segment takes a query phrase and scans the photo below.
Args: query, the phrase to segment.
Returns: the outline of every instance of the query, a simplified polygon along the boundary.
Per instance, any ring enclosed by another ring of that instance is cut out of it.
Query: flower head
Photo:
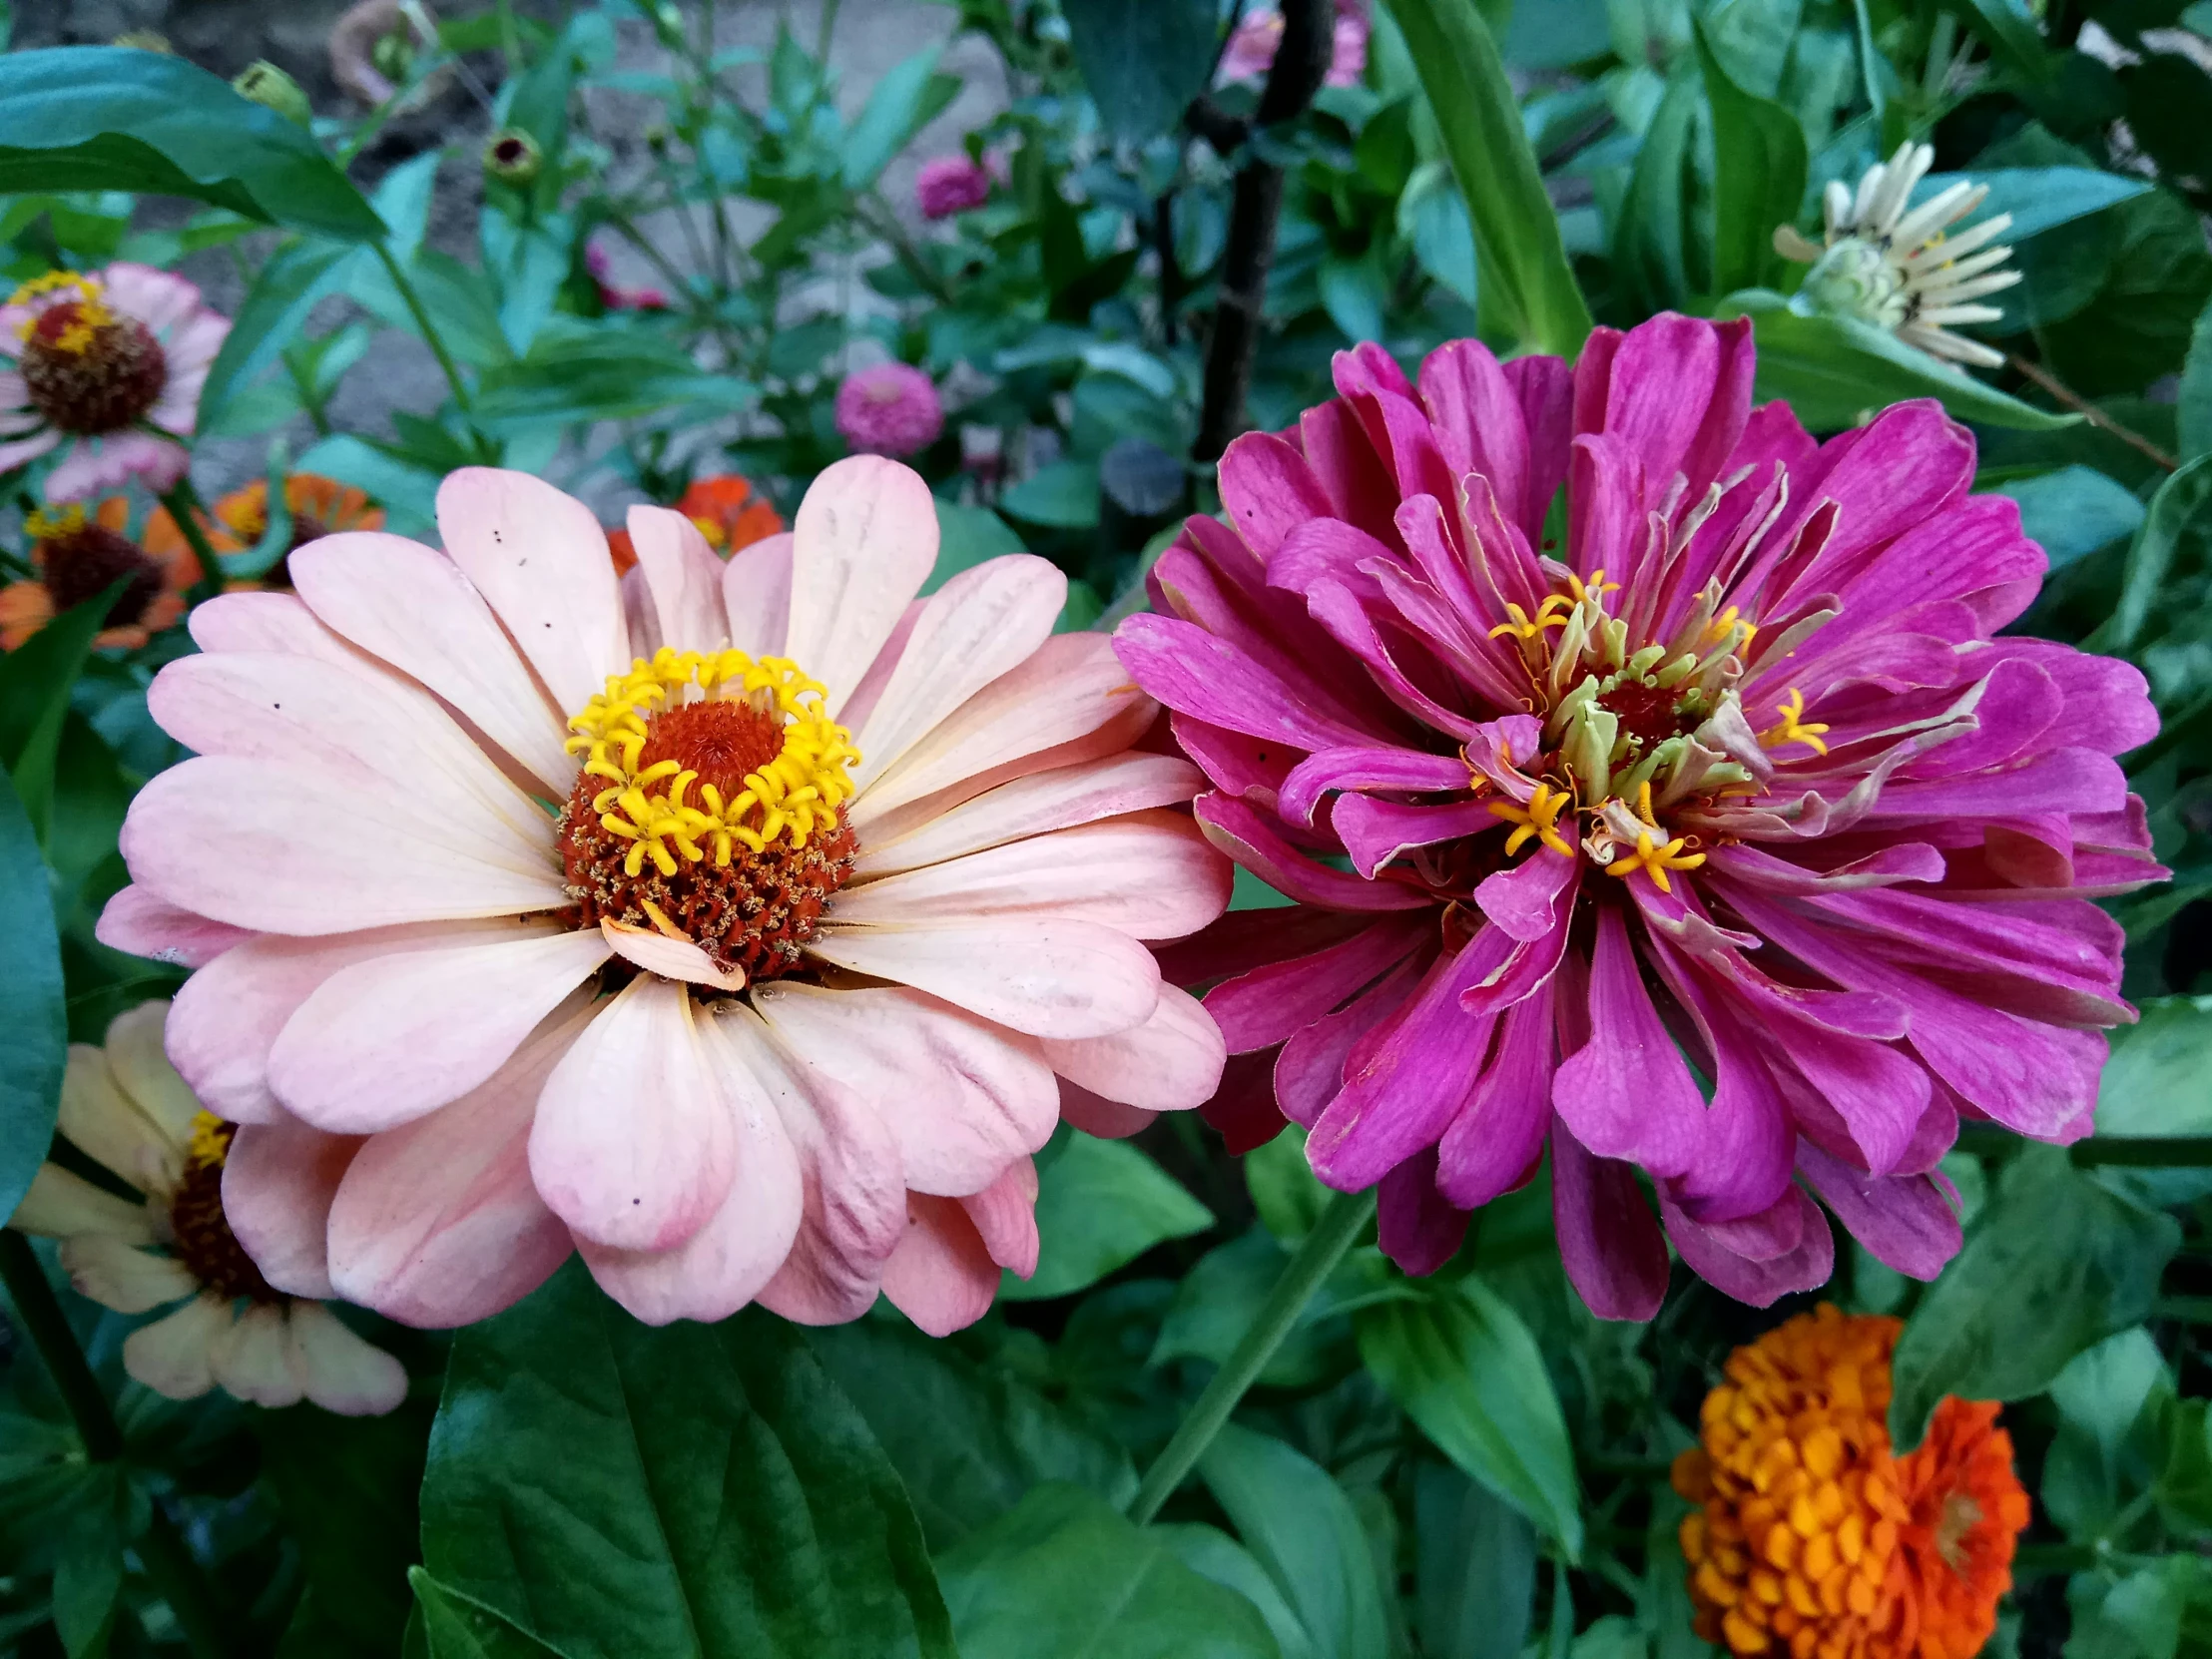
[[[1701,1443],[1674,1462],[1674,1485],[1700,1506],[1679,1528],[1701,1635],[1741,1656],[1785,1653],[1797,1659],[1970,1659],[1988,1638],[2030,1504],[2013,1470],[2010,1437],[1995,1425],[1997,1405],[1944,1397],[1921,1446],[1901,1459],[1893,1451],[1885,1417],[1891,1396],[1891,1358],[1901,1326],[1895,1319],[1844,1316],[1825,1304],[1736,1351],[1702,1408]]]
[[[283,495],[292,526],[285,552],[258,578],[226,584],[231,592],[289,588],[289,555],[309,542],[340,531],[382,529],[385,515],[360,489],[311,473],[292,473],[285,477]],[[203,519],[202,528],[214,550],[225,555],[245,552],[258,546],[269,531],[268,480],[259,478],[217,499],[211,521]],[[158,508],[150,515],[145,531],[146,547],[158,557],[191,556],[182,532],[167,508]]]
[[[201,966],[179,994],[168,1051],[210,1106],[240,1125],[227,1201],[269,1230],[239,1229],[279,1288],[260,1239],[281,1235],[349,1298],[410,1324],[461,1325],[512,1303],[579,1248],[602,1285],[643,1320],[720,1319],[751,1300],[812,1324],[856,1318],[882,1291],[927,1330],[950,1331],[987,1309],[1002,1272],[1035,1265],[1033,1153],[1057,1124],[1062,1086],[1149,1111],[1194,1106],[1218,1086],[1221,1037],[1192,997],[1163,985],[1148,942],[1188,934],[1221,913],[1231,872],[1181,808],[1201,781],[1186,761],[1131,749],[1157,716],[1099,636],[1054,636],[1066,580],[1045,560],[1012,555],[964,571],[915,604],[938,547],[928,488],[895,462],[854,457],[819,476],[786,534],[719,561],[691,520],[661,507],[630,509],[638,566],[619,580],[590,510],[529,475],[473,468],[448,477],[437,499],[444,554],[386,534],[325,536],[292,557],[293,593],[226,594],[192,613],[200,654],[169,665],[148,693],[153,716],[196,753],[140,792],[122,835],[134,880],[102,915],[105,942]]]
[[[1956,182],[1908,213],[1912,191],[1933,165],[1933,147],[1906,143],[1888,163],[1870,167],[1855,192],[1832,180],[1825,195],[1826,246],[1814,246],[1789,225],[1775,230],[1774,245],[1788,259],[1813,265],[1799,291],[1798,302],[1822,313],[1855,317],[1892,332],[1933,355],[1986,367],[2002,365],[2003,353],[1947,330],[1949,324],[1996,321],[2002,309],[1973,301],[2017,283],[2023,274],[1999,269],[2011,255],[2010,247],[1986,247],[2011,226],[2010,215],[1998,214],[1947,240],[1944,229],[1974,212],[1988,195],[1988,186]]]
[[[486,176],[511,187],[523,188],[537,180],[543,162],[542,150],[533,136],[520,128],[506,128],[495,134],[485,147],[482,160]]]
[[[316,1299],[331,1294],[327,1283],[277,1248],[264,1258],[284,1289],[276,1288],[242,1247],[227,1209],[234,1129],[203,1109],[162,1051],[168,1001],[153,1001],[123,1013],[109,1027],[105,1048],[71,1045],[58,1126],[75,1148],[143,1197],[130,1200],[52,1162],[42,1166],[8,1226],[59,1239],[62,1264],[80,1293],[120,1313],[135,1315],[182,1302],[174,1312],[133,1332],[123,1345],[125,1368],[137,1381],[172,1398],[193,1398],[216,1386],[263,1406],[288,1406],[303,1397],[338,1413],[373,1414],[391,1410],[406,1394],[406,1375],[395,1359],[355,1336]],[[271,1138],[277,1151],[302,1137],[293,1129]]]
[[[242,97],[270,109],[296,125],[308,127],[312,120],[311,104],[303,89],[281,68],[267,60],[257,60],[232,80],[232,86]]]
[[[45,498],[56,503],[86,498],[138,477],[159,493],[183,477],[190,457],[181,439],[192,435],[200,393],[231,323],[203,304],[198,287],[180,276],[141,265],[118,263],[97,274],[54,271],[21,285],[0,310],[0,355],[13,365],[0,371],[0,473],[59,450],[62,458],[45,478]]]
[[[1285,25],[1282,13],[1271,5],[1248,12],[1239,23],[1223,52],[1219,78],[1224,84],[1266,78],[1281,46]],[[1371,25],[1364,0],[1337,0],[1331,59],[1324,85],[1343,88],[1359,83],[1365,75]]]
[[[917,208],[926,220],[941,220],[981,206],[988,200],[994,182],[990,170],[983,164],[961,155],[934,158],[922,164],[915,178],[915,199]]]
[[[676,510],[692,523],[718,555],[726,557],[787,529],[785,521],[768,500],[757,495],[749,479],[732,474],[694,479],[676,503]],[[636,563],[637,555],[627,528],[609,528],[606,533],[617,572],[627,573]]]
[[[854,371],[839,385],[834,404],[835,427],[856,452],[902,457],[917,452],[935,441],[943,429],[943,408],[935,385],[923,370],[895,360]]]
[[[201,577],[199,562],[182,540],[158,545],[150,521],[144,545],[128,536],[129,502],[116,495],[100,502],[89,516],[79,502],[31,513],[24,523],[38,577],[0,589],[0,650],[14,650],[58,615],[101,594],[120,577],[127,582],[93,641],[102,648],[137,649],[184,616],[189,590]]]
[[[1625,334],[1597,329],[1576,366],[1533,355],[1502,366],[1475,341],[1439,347],[1412,384],[1378,346],[1337,357],[1338,400],[1306,413],[1293,434],[1240,437],[1220,467],[1226,523],[1197,517],[1153,570],[1154,614],[1124,622],[1116,646],[1216,787],[1195,809],[1217,844],[1302,905],[1237,916],[1172,955],[1170,977],[1200,982],[1253,1086],[1212,1108],[1246,1143],[1280,1126],[1266,1095],[1305,1125],[1317,1174],[1347,1191],[1381,1183],[1383,1247],[1415,1271],[1448,1257],[1471,1210],[1530,1177],[1546,1147],[1565,1265],[1594,1310],[1648,1318],[1665,1290],[1669,1237],[1690,1267],[1733,1296],[1762,1305],[1828,1278],[1834,1245],[1818,1196],[1883,1261],[1925,1279],[1958,1246],[1958,1223],[1931,1173],[1965,1115],[2059,1142],[2089,1131],[2107,1026],[2135,1017],[2119,996],[2120,930],[2089,899],[2155,880],[2143,810],[2112,760],[2156,731],[2142,677],[2126,665],[1996,630],[2030,603],[2045,563],[2006,498],[1972,497],[1973,439],[1931,402],[1904,404],[1822,445],[1780,403],[1753,410],[1749,327],[1663,315]],[[1633,1175],[1639,1167],[1658,1191],[1664,1237]]]
[[[599,299],[606,310],[667,310],[672,302],[663,290],[651,285],[633,288],[615,283],[609,279],[613,264],[603,249],[595,246],[586,248],[585,259],[588,272],[596,286]]]

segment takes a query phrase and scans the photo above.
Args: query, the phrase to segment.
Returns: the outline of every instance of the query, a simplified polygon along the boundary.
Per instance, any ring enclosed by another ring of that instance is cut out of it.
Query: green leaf
[[[179,57],[127,48],[73,46],[14,52],[0,58],[0,194],[114,190],[183,196],[223,207],[250,219],[360,243],[382,237],[385,228],[369,205],[299,126],[236,93],[225,81]]]
[[[1433,1659],[1518,1659],[1532,1618],[1537,1541],[1528,1523],[1518,1512],[1454,1468],[1424,1460],[1415,1468],[1416,1620],[1424,1654]]]
[[[2098,1137],[2212,1136],[2212,998],[2170,997],[2144,1003],[2139,1023],[2110,1033],[2111,1054],[2100,1080],[2095,1123]]]
[[[550,1655],[560,1659],[555,1650],[531,1637],[488,1608],[444,1585],[418,1566],[407,1569],[406,1581],[418,1602],[429,1659],[533,1659]]]
[[[1027,552],[1025,542],[997,513],[986,507],[968,506],[939,500],[936,504],[940,549],[928,580],[920,591],[924,595],[931,594],[953,575],[997,556]]]
[[[1149,1362],[1158,1366],[1180,1358],[1196,1358],[1225,1364],[1289,1263],[1289,1253],[1266,1228],[1260,1227],[1208,1253],[1181,1279]],[[1349,1258],[1312,1298],[1258,1380],[1264,1386],[1308,1387],[1352,1368],[1348,1358],[1341,1363],[1331,1349],[1349,1347],[1350,1331],[1339,1314],[1338,1305],[1373,1290],[1380,1279],[1379,1258],[1371,1254]]]
[[[0,766],[5,768],[13,784],[13,794],[40,843],[47,837],[59,746],[72,690],[84,668],[95,638],[128,579],[120,577],[103,592],[58,616],[0,662]]]
[[[1353,342],[1382,340],[1386,327],[1384,310],[1389,297],[1388,280],[1378,258],[1372,253],[1355,260],[1326,255],[1317,272],[1323,308],[1341,331]]]
[[[1698,21],[1699,32],[1731,82],[1759,99],[1774,99],[1781,94],[1794,40],[1802,20],[1803,0],[1711,0]]]
[[[1250,1550],[1298,1615],[1320,1659],[1358,1659],[1386,1652],[1389,1644],[1382,1595],[1362,1523],[1345,1493],[1328,1471],[1283,1441],[1231,1423],[1223,1425],[1199,1462],[1198,1471]]]
[[[1512,1308],[1471,1277],[1414,1301],[1387,1303],[1362,1311],[1355,1320],[1363,1358],[1382,1385],[1454,1463],[1526,1515],[1574,1560],[1581,1556],[1582,1530],[1573,1456],[1559,1403],[1536,1344]]]
[[[2138,1327],[2112,1337],[2076,1356],[2052,1382],[2048,1392],[2060,1422],[2044,1460],[2040,1494],[2045,1511],[2070,1537],[2089,1538],[2111,1525],[2130,1489],[2141,1486],[2150,1472],[2140,1456],[2134,1432],[2146,1404],[2167,1380],[2163,1358],[2148,1331]]]
[[[1118,1507],[1134,1495],[1138,1483],[1127,1450],[1080,1424],[1020,1379],[978,1367],[952,1346],[926,1337],[902,1321],[867,1319],[811,1333],[810,1345],[829,1373],[859,1409],[906,1485],[931,1549],[943,1550],[1001,1516],[1035,1484],[1054,1479],[1084,1486]]]
[[[2051,414],[2024,403],[1913,347],[1887,331],[1858,319],[1801,314],[1777,293],[1754,289],[1732,293],[1715,308],[1717,318],[1751,315],[1758,357],[1755,397],[1786,398],[1808,428],[1834,431],[1856,425],[1864,414],[1898,401],[1920,397],[1937,397],[1953,418],[2032,431],[2076,425],[2080,416]]]
[[[1177,127],[1189,102],[1202,91],[1215,59],[1219,10],[1212,0],[1148,0],[1140,5],[1124,0],[1062,0],[1075,61],[1110,136],[1138,144]]]
[[[2023,531],[2043,548],[2054,571],[2132,535],[2143,522],[2145,506],[2130,490],[2106,475],[2087,466],[2069,465],[2035,477],[2000,483],[1992,493],[2008,496],[2019,504]]]
[[[1808,154],[1805,136],[1796,116],[1781,105],[1744,91],[1731,80],[1703,31],[1699,31],[1698,48],[1713,125],[1716,165],[1714,283],[1722,292],[1761,284],[1783,264],[1771,241],[1776,227],[1795,222],[1806,189]]]
[[[1095,462],[1064,458],[1045,465],[1001,494],[999,505],[1009,515],[1034,523],[1066,529],[1083,529],[1097,526],[1101,507],[1099,480]]]
[[[626,419],[690,408],[734,413],[750,407],[758,399],[758,388],[748,381],[703,369],[654,342],[600,333],[533,355],[530,360],[487,368],[482,377],[475,410],[477,421],[492,431],[521,431],[593,421]]]
[[[2212,304],[2208,304],[2195,321],[2178,388],[2178,430],[2180,458],[2187,461],[2212,452]]]
[[[62,993],[62,939],[54,924],[54,902],[29,817],[13,785],[0,777],[0,1031],[7,1032],[7,1064],[0,1067],[0,1216],[14,1214],[54,1139],[54,1110],[61,1103],[62,1069],[69,1056],[69,1012]],[[11,666],[30,647],[7,659]]]
[[[1918,1445],[1935,1406],[1945,1393],[1981,1400],[2015,1400],[2042,1391],[2078,1353],[2142,1320],[2149,1312],[2163,1268],[2180,1243],[2180,1228],[2169,1216],[2139,1208],[2073,1168],[2062,1149],[2030,1146],[2010,1162],[1959,1254],[1922,1297],[1896,1349],[1890,1427],[1900,1452]]]
[[[1423,163],[1410,179],[1396,206],[1396,226],[1399,236],[1411,244],[1417,264],[1425,274],[1471,305],[1477,303],[1479,291],[1475,246],[1466,207],[1447,168],[1441,163]]]
[[[2096,634],[2101,649],[2125,651],[2135,643],[2159,602],[2181,538],[2212,500],[2212,455],[2201,455],[2166,478],[2153,495],[2127,556],[2119,602],[2111,619]]]
[[[2092,398],[2115,393],[2137,393],[2174,367],[2188,347],[2195,321],[2212,295],[2212,260],[2195,214],[2168,190],[2156,189],[2116,206],[2094,228],[2111,253],[2109,276],[2092,301],[2066,320],[2052,324],[2039,335],[2047,366],[2076,393]]]
[[[1574,357],[1592,324],[1569,266],[1557,222],[1523,128],[1518,105],[1488,27],[1471,0],[1389,0],[1389,8],[1408,46],[1472,224],[1477,256],[1481,314],[1525,349]]]
[[[1012,1302],[1033,1302],[1086,1289],[1168,1239],[1185,1239],[1214,1225],[1214,1214],[1128,1141],[1103,1141],[1069,1131],[1037,1157],[1037,1272],[1031,1279],[1017,1279],[1009,1273],[999,1296]]]
[[[935,72],[942,48],[933,46],[896,63],[878,79],[844,137],[841,152],[842,175],[848,189],[861,192],[873,186],[886,165],[913,139],[914,135],[957,96],[962,84],[958,77]]]
[[[308,1405],[254,1412],[249,1420],[261,1445],[261,1466],[298,1548],[307,1589],[286,1638],[286,1652],[323,1659],[382,1659],[396,1647],[411,1606],[407,1572],[417,1553],[417,1503],[428,1425],[428,1411],[405,1407],[384,1417],[342,1418]]]
[[[649,1330],[599,1293],[580,1261],[572,1261],[532,1298],[455,1339],[422,1490],[424,1564],[438,1579],[573,1659],[754,1659],[901,1651],[952,1659],[949,1627],[912,1510],[889,1462],[794,1327],[757,1310],[711,1327],[687,1323]]]
[[[198,409],[201,429],[220,426],[232,404],[297,334],[319,301],[353,281],[359,262],[372,258],[366,251],[345,244],[301,241],[280,248],[259,272],[210,370]]]
[[[1034,1489],[1017,1508],[940,1558],[938,1567],[963,1659],[1277,1659],[1279,1651],[1260,1612],[1246,1598],[1188,1567],[1159,1540],[1087,1490],[1050,1482]]]
[[[122,1467],[112,1463],[85,1471],[70,1508],[58,1526],[53,1584],[53,1619],[65,1653],[72,1659],[104,1655],[122,1594],[125,1568],[122,1514],[125,1501]]]
[[[1916,207],[1957,183],[1986,187],[1988,195],[1961,229],[1999,214],[2010,215],[2012,222],[2002,240],[2017,244],[2055,228],[2144,195],[2153,188],[2148,180],[2129,178],[2088,167],[2053,166],[1975,168],[1967,173],[1927,175],[1915,189],[1910,204]]]
[[[1315,1644],[1275,1581],[1243,1546],[1217,1527],[1201,1523],[1156,1523],[1147,1528],[1147,1535],[1162,1543],[1187,1565],[1204,1576],[1239,1593],[1259,1609],[1284,1659],[1316,1659]]]
[[[2044,46],[2035,18],[2020,0],[1968,0],[1960,19],[1990,47],[1993,56],[2030,81],[2046,81],[2051,73],[2051,56]]]
[[[1320,1219],[1333,1195],[1315,1176],[1305,1151],[1306,1131],[1293,1124],[1264,1145],[1247,1154],[1242,1160],[1246,1183],[1262,1223],[1285,1246],[1296,1246]]]
[[[1638,144],[1627,195],[1615,229],[1614,261],[1625,283],[1648,310],[1681,305],[1698,286],[1692,272],[1695,229],[1690,208],[1690,188],[1695,172],[1695,133],[1702,96],[1702,83],[1691,60],[1684,56],[1669,77],[1664,94]]]

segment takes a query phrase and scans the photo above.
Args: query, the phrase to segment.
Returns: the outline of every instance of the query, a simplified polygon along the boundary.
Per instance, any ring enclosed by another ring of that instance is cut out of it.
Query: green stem
[[[2071,1161],[2078,1166],[2115,1166],[2156,1168],[2190,1168],[2212,1166],[2212,1137],[2191,1136],[2173,1137],[2112,1137],[2095,1138],[2077,1143],[2070,1149]]]
[[[491,451],[486,439],[473,428],[473,409],[471,397],[456,365],[401,265],[382,240],[371,244],[446,378],[461,414],[469,422],[479,450],[489,456]]]
[[[21,1323],[42,1358],[92,1462],[112,1462],[121,1458],[125,1441],[116,1417],[26,1237],[12,1229],[0,1229],[0,1276]],[[204,1574],[159,1496],[150,1494],[150,1524],[146,1535],[137,1541],[142,1558],[183,1630],[197,1659],[222,1659],[229,1652]]]
[[[1288,1265],[1228,1359],[1183,1419],[1169,1443],[1147,1471],[1128,1511],[1139,1525],[1150,1522],[1194,1466],[1298,1321],[1316,1291],[1333,1272],[1374,1215],[1377,1196],[1370,1192],[1336,1195]]]
[[[224,592],[224,575],[220,557],[212,546],[200,521],[202,503],[188,476],[157,497],[168,512],[200,563],[202,574],[191,593],[191,603],[197,605]]]

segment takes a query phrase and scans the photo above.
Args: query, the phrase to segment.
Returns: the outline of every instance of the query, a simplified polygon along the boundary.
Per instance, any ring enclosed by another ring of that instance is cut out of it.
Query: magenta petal
[[[1590,1311],[1601,1319],[1643,1322],[1655,1317],[1664,1299],[1670,1268],[1666,1241],[1627,1163],[1593,1157],[1555,1117],[1551,1137],[1554,1222],[1563,1265],[1570,1281]]]
[[[1343,1088],[1345,1067],[1355,1047],[1405,1002],[1418,986],[1431,958],[1425,950],[1404,960],[1372,989],[1338,1011],[1308,1025],[1284,1043],[1273,1068],[1274,1093],[1284,1115],[1310,1130]]]
[[[1871,1254],[1903,1275],[1931,1282],[1962,1245],[1959,1218],[1934,1182],[1926,1176],[1876,1177],[1854,1169],[1806,1142],[1798,1151],[1799,1170],[1846,1228]]]
[[[1549,1099],[1555,1059],[1553,989],[1549,983],[1505,1012],[1491,1060],[1442,1135],[1437,1148],[1437,1189],[1449,1203],[1465,1210],[1476,1209],[1517,1186],[1532,1173],[1550,1123]]]
[[[1528,941],[1543,937],[1563,918],[1556,918],[1558,891],[1575,872],[1576,859],[1539,843],[1520,863],[1494,871],[1475,886],[1474,901],[1485,917],[1516,939]],[[1568,830],[1571,845],[1576,831]]]
[[[1190,623],[1167,617],[1140,615],[1125,620],[1114,636],[1114,650],[1140,687],[1165,706],[1227,728],[1310,751],[1368,744],[1373,738],[1303,701],[1294,689],[1231,644]]]
[[[1786,1181],[1780,1195],[1762,1210],[1727,1221],[1708,1220],[1698,1224],[1706,1237],[1718,1246],[1750,1263],[1770,1263],[1797,1251],[1805,1239],[1806,1211],[1799,1201],[1802,1196]]]
[[[1204,1007],[1221,1028],[1231,1053],[1249,1052],[1273,1046],[1326,1015],[1409,954],[1431,925],[1425,916],[1392,917],[1378,921],[1352,937],[1311,954],[1287,958],[1226,979],[1205,994]]]
[[[1418,1277],[1432,1273],[1451,1259],[1464,1239],[1470,1218],[1468,1211],[1453,1206],[1439,1194],[1435,1179],[1437,1156],[1433,1148],[1412,1156],[1389,1171],[1381,1182],[1378,1201],[1379,1246],[1406,1274]]]
[[[1608,906],[1599,912],[1588,999],[1589,1040],[1562,1062],[1553,1081],[1553,1107],[1578,1140],[1597,1156],[1636,1162],[1657,1178],[1676,1178],[1694,1166],[1704,1137],[1706,1101],[1665,1029],[1641,979],[1635,952],[1618,909]]]
[[[1331,824],[1362,876],[1373,879],[1388,862],[1413,849],[1457,840],[1498,828],[1498,821],[1483,801],[1469,800],[1437,806],[1417,806],[1378,800],[1364,794],[1349,794],[1338,799]]]
[[[1795,1249],[1769,1260],[1752,1260],[1733,1251],[1718,1232],[1698,1225],[1662,1197],[1661,1206],[1667,1233],[1686,1264],[1703,1279],[1736,1300],[1760,1308],[1769,1307],[1786,1295],[1812,1290],[1826,1284],[1834,1272],[1834,1238],[1825,1214],[1809,1196],[1793,1186],[1783,1200],[1799,1209],[1802,1216],[1802,1236]]]
[[[1321,864],[1293,847],[1262,815],[1242,802],[1211,793],[1195,801],[1194,814],[1210,841],[1279,890],[1296,899],[1328,908],[1378,911],[1432,908],[1433,901],[1423,893],[1393,881],[1373,881]]]
[[[1331,748],[1311,755],[1295,767],[1281,786],[1277,811],[1283,816],[1311,826],[1322,796],[1333,791],[1384,790],[1417,793],[1463,792],[1469,788],[1472,776],[1466,763],[1456,756],[1429,754],[1392,747]]]
[[[1334,507],[1321,480],[1295,447],[1270,433],[1247,433],[1232,442],[1219,463],[1218,475],[1223,504],[1233,526],[1264,563],[1271,558],[1287,534],[1302,524],[1334,516]]]

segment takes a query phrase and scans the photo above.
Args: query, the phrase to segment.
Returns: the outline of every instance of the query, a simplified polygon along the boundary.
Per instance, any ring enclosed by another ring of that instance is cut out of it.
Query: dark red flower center
[[[127,537],[93,522],[78,522],[61,527],[41,540],[38,551],[44,580],[57,613],[70,610],[102,593],[120,577],[127,584],[112,605],[102,625],[106,628],[128,627],[141,622],[164,588],[164,568]]]
[[[274,1304],[283,1300],[261,1273],[232,1232],[223,1209],[221,1190],[224,1170],[237,1127],[203,1111],[196,1121],[185,1168],[171,1203],[172,1252],[208,1290],[222,1297]]]
[[[167,383],[168,365],[162,345],[141,321],[117,314],[94,299],[68,299],[51,305],[38,315],[25,338],[19,364],[31,403],[51,425],[69,434],[96,435],[129,429],[153,410]]]

